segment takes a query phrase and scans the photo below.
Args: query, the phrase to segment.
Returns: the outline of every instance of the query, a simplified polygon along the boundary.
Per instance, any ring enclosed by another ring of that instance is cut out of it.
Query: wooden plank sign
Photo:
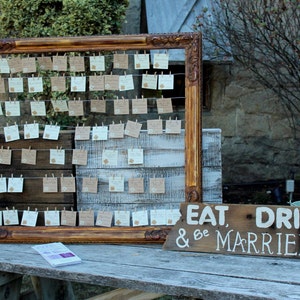
[[[212,205],[200,203],[181,203],[181,209],[182,217],[170,232],[164,245],[164,249],[169,250],[189,251],[247,255],[268,256],[293,257],[297,258],[300,254],[299,246],[300,208],[287,206],[240,205],[232,204]]]

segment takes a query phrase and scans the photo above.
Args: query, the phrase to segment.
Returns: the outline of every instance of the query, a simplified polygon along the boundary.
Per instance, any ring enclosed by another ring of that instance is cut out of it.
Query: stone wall
[[[246,71],[235,64],[230,66],[220,65],[215,65],[212,72],[211,95],[212,104],[211,111],[203,113],[203,128],[218,128],[222,129],[222,148],[223,182],[226,183],[234,182],[235,183],[287,178],[292,170],[296,175],[300,175],[299,162],[300,162],[299,139],[294,137],[295,133],[291,128],[288,120],[280,103],[272,92],[262,86]]]

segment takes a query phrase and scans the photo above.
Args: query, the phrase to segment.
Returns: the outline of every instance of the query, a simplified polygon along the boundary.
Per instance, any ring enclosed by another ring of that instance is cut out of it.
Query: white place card
[[[37,123],[34,123],[30,124],[25,124],[24,127],[24,139],[34,139],[39,138],[39,124]]]
[[[142,88],[145,89],[149,89],[156,90],[157,88],[157,75],[147,74],[143,74],[142,77]]]
[[[135,69],[149,69],[150,67],[150,63],[149,54],[134,54],[134,65]]]
[[[74,139],[77,140],[88,140],[90,139],[90,135],[91,127],[89,126],[76,126],[75,131],[75,135]]]
[[[111,227],[112,225],[113,213],[109,211],[98,211],[95,225],[98,226],[107,227]]]
[[[164,74],[160,74],[158,78],[158,89],[161,90],[173,90],[174,86],[174,76],[173,74],[169,74],[165,75]]]
[[[150,221],[151,225],[155,225],[153,226],[160,225],[166,225],[166,213],[165,209],[152,209],[154,210],[150,210]]]
[[[10,93],[23,93],[24,91],[24,86],[23,79],[22,77],[18,77],[16,78],[8,78],[8,88]]]
[[[7,117],[18,116],[22,115],[21,114],[20,105],[20,101],[5,101],[5,112]]]
[[[43,139],[54,140],[58,140],[60,131],[60,126],[56,125],[45,125],[44,131],[43,134]]]
[[[8,187],[7,189],[9,193],[21,193],[23,192],[24,178],[20,177],[9,177],[8,180]]]
[[[31,113],[32,116],[46,116],[46,108],[45,101],[30,101]]]
[[[3,224],[2,219],[3,221],[3,214],[1,210],[0,212],[0,226],[4,225]]]
[[[93,126],[92,129],[92,139],[93,141],[106,140],[108,139],[108,126]]]
[[[0,58],[0,73],[5,74],[9,74],[10,72],[10,68],[8,62],[9,61],[5,58]]]
[[[114,225],[117,226],[130,226],[130,212],[128,211],[121,211],[119,210],[114,212]]]
[[[166,221],[167,225],[175,225],[178,220],[180,219],[181,215],[180,210],[178,209],[167,209],[166,211],[165,209],[166,217]]]
[[[140,165],[144,163],[144,156],[143,149],[137,148],[130,148],[132,149],[128,149],[128,164],[131,165]]]
[[[8,225],[6,226],[13,225],[19,225],[18,210],[14,209],[11,210],[7,209],[5,210],[3,210],[3,225]]]
[[[154,55],[153,64],[153,68],[156,69],[168,69],[169,59],[169,54],[167,53],[155,53]]]
[[[60,165],[64,165],[65,163],[65,150],[63,149],[50,149],[50,164]]]
[[[2,177],[1,175],[0,180],[0,193],[6,193],[7,191],[7,181],[6,177]]]
[[[90,56],[90,71],[105,71],[105,56],[99,55],[101,56]]]
[[[76,76],[78,77],[72,76],[71,79],[71,92],[85,92],[86,90],[86,77],[84,76]]]
[[[44,218],[45,226],[60,226],[60,212],[57,210],[47,210],[45,211],[44,212]]]
[[[110,176],[109,179],[109,192],[124,192],[124,177],[122,176]]]
[[[132,75],[123,75],[119,76],[119,90],[121,91],[134,90],[134,86],[133,77]]]
[[[14,124],[16,125],[6,126],[4,127],[4,131],[5,141],[8,142],[19,140],[20,138],[19,130],[18,125]]]
[[[21,223],[22,226],[35,227],[36,225],[37,220],[38,216],[38,211],[36,211],[24,210],[23,213]]]
[[[102,165],[105,166],[117,166],[118,164],[118,150],[114,149],[103,149],[102,154]]]
[[[149,225],[148,211],[147,210],[144,210],[140,211],[136,211],[132,212],[132,223],[133,227],[140,226],[145,226]]]
[[[28,92],[31,93],[43,92],[43,81],[42,77],[29,77],[28,80]]]

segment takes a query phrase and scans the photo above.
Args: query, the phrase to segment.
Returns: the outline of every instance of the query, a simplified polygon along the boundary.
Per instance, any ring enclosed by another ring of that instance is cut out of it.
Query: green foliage
[[[0,38],[6,38],[11,37],[15,38],[36,37],[59,36],[103,35],[118,33],[120,32],[121,25],[124,20],[126,9],[128,5],[128,0],[9,0],[0,0],[0,12],[1,10],[0,21],[1,25],[0,30]]]

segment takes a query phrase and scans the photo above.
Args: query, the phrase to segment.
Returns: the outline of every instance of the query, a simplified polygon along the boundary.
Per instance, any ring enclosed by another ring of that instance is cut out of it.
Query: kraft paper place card
[[[114,212],[114,225],[117,226],[130,226],[130,212],[128,211],[123,211],[119,210]]]
[[[61,226],[76,226],[76,222],[77,212],[75,211],[68,211],[64,209],[64,210],[61,211]]]
[[[85,211],[81,210],[80,212],[79,210],[79,226],[94,226],[94,221],[95,215],[94,217],[94,212],[93,210],[89,210]]]
[[[156,100],[157,106],[158,114],[173,113],[173,109],[172,102],[171,98],[160,98]]]
[[[153,68],[156,69],[168,69],[169,59],[169,54],[167,53],[155,53],[154,55],[153,64]]]
[[[120,75],[119,78],[119,90],[122,91],[134,90],[134,86],[133,77],[130,73],[130,75]]]
[[[7,210],[3,210],[3,225],[8,225],[6,226],[13,225],[19,225],[19,223],[18,210],[14,209],[8,210],[10,209],[5,209]]]
[[[31,115],[34,116],[46,116],[46,108],[45,101],[30,101]]]
[[[142,126],[142,124],[137,122],[135,122],[128,120],[126,124],[124,134],[128,136],[135,137],[133,138],[137,138],[139,137]]]
[[[122,176],[110,176],[109,179],[109,192],[111,192],[115,193],[124,192],[124,177]]]
[[[92,139],[93,141],[106,140],[108,139],[108,126],[93,126],[92,129]]]
[[[20,105],[20,101],[5,101],[5,112],[7,117],[18,116],[22,115],[21,114]]]
[[[114,102],[114,114],[117,115],[128,115],[129,113],[129,101],[130,100],[122,98],[124,99],[115,99]]]
[[[127,150],[128,158],[128,165],[142,165],[144,162],[144,156],[143,149],[137,148],[131,148]]]
[[[43,192],[46,193],[57,193],[58,191],[58,178],[53,176],[52,177],[48,177],[47,176],[43,177]]]
[[[166,120],[166,126],[165,130],[166,134],[180,134],[181,132],[181,120]]]
[[[75,177],[71,176],[72,177],[63,177],[63,175],[60,179],[61,192],[66,193],[75,193],[76,191],[76,184]]]
[[[22,65],[22,72],[25,73],[35,73],[37,70],[36,66],[36,62],[35,57],[24,57],[21,59]]]
[[[68,110],[67,100],[51,100],[51,103],[54,111],[57,112],[67,112]]]
[[[29,77],[28,80],[28,92],[31,93],[36,93],[43,92],[43,81],[42,77]]]
[[[71,76],[71,92],[85,92],[86,90],[86,77],[84,76]]]
[[[89,140],[90,138],[91,127],[89,126],[76,126],[75,130],[75,134],[74,139],[77,140]]]
[[[34,139],[39,138],[39,124],[37,123],[28,124],[26,123],[23,128],[24,132],[24,139]]]
[[[41,244],[31,247],[40,254],[52,267],[56,267],[70,265],[77,264],[81,262],[81,258],[79,257],[67,247],[63,244],[60,242],[54,242],[56,243]]]
[[[69,116],[84,116],[84,110],[83,101],[77,100],[72,100],[68,101],[68,104]]]
[[[163,132],[163,126],[162,121],[161,119],[157,119],[155,120],[147,120],[147,131],[149,135],[162,134]]]
[[[119,90],[119,75],[104,75],[105,89],[106,90],[115,90],[113,91]]]
[[[124,138],[124,124],[122,123],[118,124],[114,124],[114,123],[109,125],[109,138]]]
[[[89,90],[92,91],[104,91],[105,87],[104,75],[93,75],[93,76],[89,76]]]
[[[105,166],[117,166],[118,164],[118,150],[114,149],[103,149],[102,154],[102,165]]]
[[[77,165],[87,165],[88,155],[88,151],[84,149],[73,149],[72,154],[72,164]]]
[[[150,191],[148,191],[152,194],[164,194],[165,192],[165,178],[150,178]]]
[[[123,69],[127,70],[128,68],[128,54],[124,53],[118,54],[119,53],[115,53],[113,56],[113,65],[114,69]]]
[[[9,193],[21,193],[23,192],[24,178],[22,177],[9,177],[8,180],[8,187],[7,189]]]
[[[66,90],[66,80],[65,76],[55,76],[50,78],[51,82],[51,91],[54,92],[65,92]]]
[[[40,70],[45,71],[52,70],[52,60],[50,56],[40,56],[42,57],[37,57],[37,60]]]
[[[50,149],[50,159],[49,163],[51,164],[60,165],[64,165],[65,163],[65,150],[63,149]]]
[[[89,57],[90,67],[90,71],[105,71],[105,56],[101,55],[97,56],[91,56]]]
[[[9,165],[11,164],[12,152],[12,150],[8,148],[9,149],[5,149],[4,150],[3,145],[0,150],[0,164]]]
[[[150,221],[151,225],[155,225],[153,226],[160,225],[166,225],[166,213],[165,209],[154,209],[150,210]]]
[[[112,225],[113,213],[109,211],[98,211],[95,225],[97,226],[106,227],[111,227]]]
[[[144,193],[144,178],[129,178],[128,181],[128,193],[133,194],[140,194]]]
[[[8,142],[19,140],[20,138],[19,130],[18,125],[14,124],[16,125],[6,126],[4,127],[4,131],[5,141]]]
[[[134,68],[138,70],[143,69],[149,69],[150,67],[150,61],[149,54],[134,54]]]
[[[172,74],[160,74],[158,77],[158,89],[161,90],[173,90],[174,86],[174,75]]]
[[[145,226],[149,225],[148,211],[146,210],[143,210],[139,211],[133,211],[132,214],[132,223],[133,227],[141,226]]]
[[[43,139],[54,140],[58,140],[60,131],[60,126],[56,125],[50,125],[46,124],[44,130],[43,135]]]
[[[44,222],[45,226],[60,226],[60,212],[57,210],[47,210],[45,211],[44,212]]]
[[[88,177],[84,177],[82,180],[82,192],[86,193],[90,193],[97,194],[98,190],[98,178],[94,177],[96,178]]]
[[[0,76],[0,93],[4,93],[2,94],[6,93],[5,82],[4,78],[1,78]]]
[[[84,57],[82,56],[71,56],[69,57],[69,61],[70,71],[73,72],[85,72]]]
[[[3,74],[9,74],[10,72],[10,68],[8,62],[9,61],[5,58],[0,58],[0,73]]]
[[[15,57],[11,57],[8,61],[9,66],[11,74],[18,73],[22,72],[23,70],[21,59],[20,55]]]
[[[142,88],[145,89],[149,89],[156,90],[157,88],[157,78],[158,78],[156,74],[152,75],[153,74],[143,74],[142,77]]]
[[[22,216],[21,224],[22,226],[35,227],[36,225],[37,220],[38,216],[38,211],[36,211],[24,210]]]
[[[139,98],[141,99],[135,98],[137,99],[132,99],[132,114],[146,114],[148,113],[147,100],[146,98]]]
[[[63,71],[63,72],[67,71],[67,56],[66,56],[57,55],[52,57],[52,70],[55,71]]]
[[[1,175],[0,180],[0,193],[6,193],[7,191],[7,179],[6,177],[2,177]]]
[[[106,113],[106,100],[91,100],[90,105],[91,112],[98,113]]]
[[[21,163],[23,164],[36,165],[37,151],[33,149],[22,149],[21,152]]]

